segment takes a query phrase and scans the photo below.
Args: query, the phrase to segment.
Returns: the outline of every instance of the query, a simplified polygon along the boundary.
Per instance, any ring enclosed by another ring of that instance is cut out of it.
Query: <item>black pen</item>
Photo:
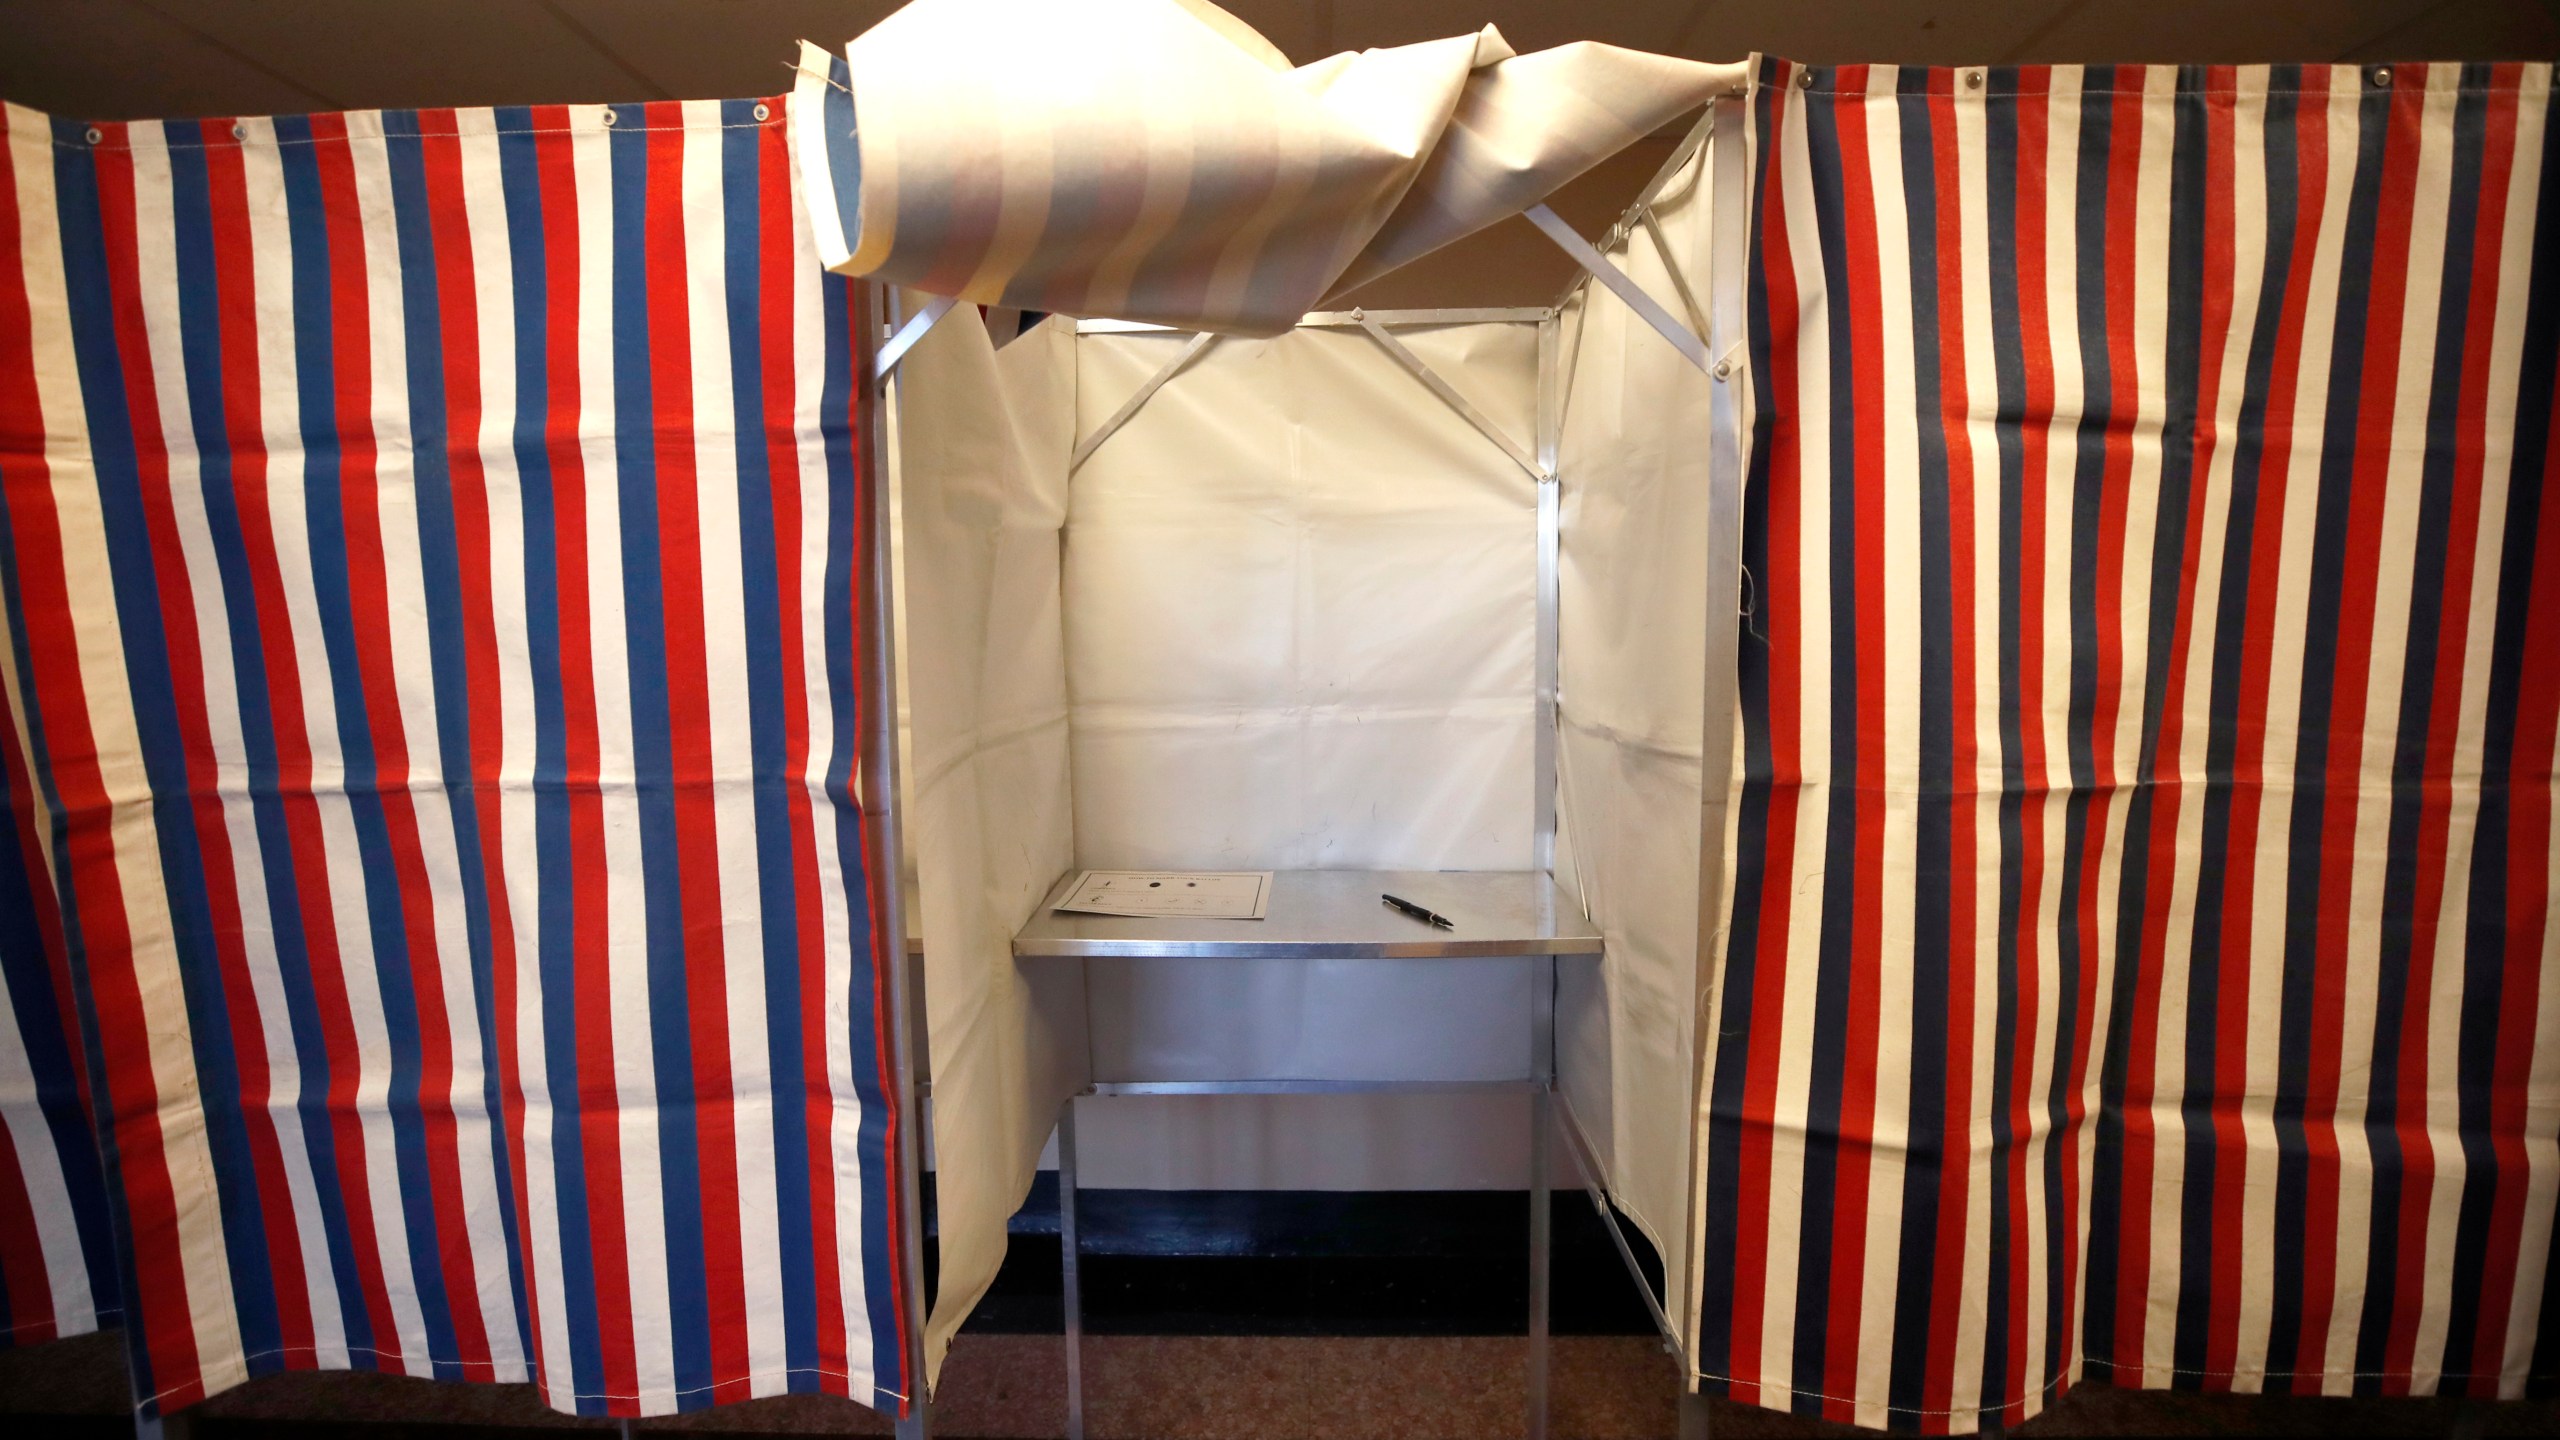
[[[1424,907],[1390,894],[1382,893],[1380,898],[1384,904],[1412,918],[1442,929],[1454,929],[1453,921]]]

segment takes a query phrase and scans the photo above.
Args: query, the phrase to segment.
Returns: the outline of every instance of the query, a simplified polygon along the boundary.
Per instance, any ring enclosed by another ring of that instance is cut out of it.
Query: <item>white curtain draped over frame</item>
[[[954,1332],[992,1283],[1005,1252],[1007,1219],[1024,1199],[1060,1106],[1086,1079],[1081,975],[1058,964],[1017,967],[1009,940],[1072,859],[1066,674],[1061,625],[1060,548],[1075,411],[1074,336],[1066,321],[1051,321],[997,351],[973,310],[935,327],[899,365],[897,410],[908,771],[911,852],[916,858],[931,1054],[940,1280],[926,1331],[928,1376],[937,1371]]]
[[[803,45],[796,139],[820,251],[828,267],[992,305],[1274,335],[1329,297],[1526,208],[1629,143],[1742,83],[1746,71],[1584,42],[1516,56],[1497,31],[1335,56],[1298,67],[1244,24],[1201,0],[917,0],[852,42],[841,55]]]

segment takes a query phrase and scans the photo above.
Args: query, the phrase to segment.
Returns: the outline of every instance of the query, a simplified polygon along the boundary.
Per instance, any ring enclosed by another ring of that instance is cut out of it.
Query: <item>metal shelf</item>
[[[1061,913],[1049,908],[1063,899],[1075,875],[1063,878],[1013,940],[1014,955],[1024,958],[1449,958],[1600,954],[1603,937],[1545,871],[1499,872],[1315,870],[1275,872],[1265,920],[1168,919]],[[1396,894],[1450,918],[1455,928],[1440,931],[1382,905],[1381,892]]]

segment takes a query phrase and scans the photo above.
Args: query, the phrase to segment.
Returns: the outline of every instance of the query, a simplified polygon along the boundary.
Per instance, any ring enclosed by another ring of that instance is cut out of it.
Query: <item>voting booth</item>
[[[900,514],[905,828],[917,882],[943,1282],[928,1343],[943,1344],[1002,1259],[1003,1228],[1074,1096],[1323,1095],[1526,1091],[1532,1098],[1532,1346],[1543,1346],[1547,1189],[1588,1179],[1679,1273],[1696,996],[1697,847],[1711,423],[1708,373],[1611,293],[1579,285],[1554,308],[1310,313],[1280,336],[1246,337],[1122,322],[958,311],[931,324],[928,297],[903,299],[925,330],[899,357],[889,391]],[[1609,263],[1677,306],[1709,277],[1711,118],[1700,120],[1610,247]],[[1269,913],[1260,920],[1108,920],[1050,910],[1085,868],[1274,872]],[[1382,906],[1382,891],[1417,900],[1452,920],[1446,933]],[[1056,1133],[1071,1238],[1075,1159],[1072,1119]]]
[[[1529,1434],[1543,1434],[1550,1191],[1579,1183],[1662,1260],[1649,1304],[1696,1422],[1705,1392],[1867,1425],[1956,1433],[2027,1420],[2070,1384],[2513,1397],[2560,1380],[2548,1266],[2560,1169],[2559,803],[2560,455],[2560,148],[2547,65],[1920,68],[1697,63],[1588,44],[1517,56],[1495,31],[1299,64],[1201,0],[924,0],[840,49],[803,46],[790,94],[747,100],[91,125],[0,111],[14,283],[0,308],[6,938],[0,1277],[13,1337],[127,1326],[139,1421],[289,1367],[533,1382],[563,1411],[648,1416],[793,1390],[841,1394],[926,1428],[933,1379],[1054,1139],[1065,1241],[1071,1431],[1076,1427],[1078,1097],[1481,1095],[1526,1102]],[[1548,306],[1415,311],[1351,308],[1363,282],[1494,223],[1536,225],[1581,272]],[[1060,908],[1087,870],[1254,874],[1258,919],[1109,915]],[[1679,138],[1612,227],[1579,235],[1544,198],[1644,135]],[[925,1152],[940,1276],[927,1304]]]

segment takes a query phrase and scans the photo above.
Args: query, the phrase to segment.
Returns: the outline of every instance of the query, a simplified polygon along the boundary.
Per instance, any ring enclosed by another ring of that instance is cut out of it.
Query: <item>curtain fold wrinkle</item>
[[[534,1381],[559,1409],[632,1416],[807,1389],[895,1408],[904,1389],[892,1278],[891,1088],[854,790],[857,575],[852,295],[814,264],[778,99],[79,125],[9,107],[0,152],[0,232],[16,271],[0,288],[0,599],[7,619],[5,784],[31,924],[0,931],[18,1032],[37,1049],[39,967],[54,965],[76,990],[105,1196],[70,1219],[112,1225],[139,1404],[157,1414],[275,1369],[355,1367],[442,1378]],[[18,1329],[23,1245],[0,1192],[0,1259]],[[30,1148],[3,1046],[0,1108],[24,1175]],[[56,1275],[57,1329],[86,1322]],[[116,1294],[84,1229],[93,1290]]]
[[[2560,446],[2560,201],[2549,66],[1816,68],[1766,61],[1755,86],[1749,316],[1754,396],[1732,900],[1701,1122],[1703,1235],[1691,1292],[1702,1378],[1739,1398],[1876,1425],[1962,1431],[2026,1418],[2087,1371],[2151,1387],[2512,1396],[2560,1383],[2560,1332],[2547,1275],[2560,1165],[2560,925],[2554,925],[2554,740],[2560,709]]]

